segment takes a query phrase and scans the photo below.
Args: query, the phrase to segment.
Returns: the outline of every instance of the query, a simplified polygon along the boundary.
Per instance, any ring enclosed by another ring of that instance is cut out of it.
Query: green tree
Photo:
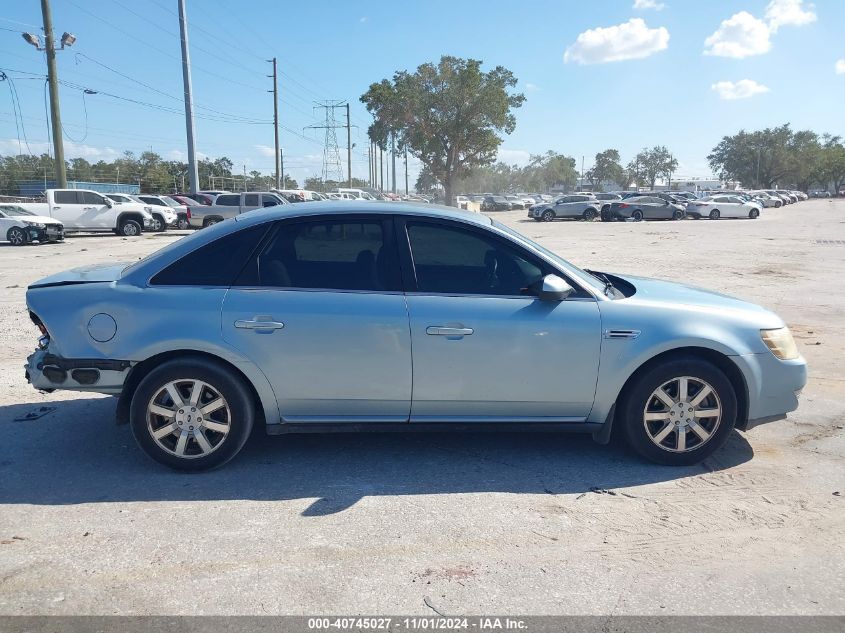
[[[732,136],[725,136],[707,157],[711,168],[724,180],[738,181],[747,187],[752,185],[756,188],[771,188],[782,180],[786,179],[794,165],[789,148],[793,135],[789,123],[775,128],[767,128],[761,131],[747,132],[743,130]]]
[[[620,162],[620,155],[617,149],[608,149],[596,154],[593,167],[587,172],[586,177],[589,179],[594,190],[600,189],[603,182],[612,182],[619,183],[623,178],[623,168]]]
[[[662,178],[669,179],[673,173],[677,170],[678,162],[668,150],[665,146],[656,146],[650,149],[644,149],[638,153],[635,160],[641,181],[646,182],[653,191],[657,179]]]
[[[517,124],[512,110],[521,106],[525,99],[523,94],[508,92],[518,84],[512,72],[500,66],[486,73],[481,70],[481,61],[443,56],[437,64],[427,63],[419,66],[415,72],[397,71],[391,79],[372,84],[361,100],[376,119],[367,132],[371,139],[384,149],[393,134],[400,149],[407,147],[410,153],[418,158],[444,186],[446,204],[454,204],[454,190],[457,180],[474,168],[492,163],[502,140],[500,134],[510,134]]]

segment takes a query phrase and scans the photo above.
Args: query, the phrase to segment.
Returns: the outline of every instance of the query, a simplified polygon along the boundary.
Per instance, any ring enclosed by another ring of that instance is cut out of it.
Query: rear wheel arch
[[[254,384],[244,372],[232,363],[211,353],[188,349],[164,352],[150,357],[133,366],[125,382],[117,404],[117,424],[125,424],[129,422],[129,415],[132,398],[139,384],[150,372],[165,363],[173,360],[186,361],[197,361],[214,364],[232,373],[240,379],[249,392],[256,414],[256,424],[266,424],[265,408]]]
[[[668,362],[686,359],[691,359],[707,361],[723,372],[733,387],[737,401],[737,413],[736,428],[744,428],[748,418],[749,400],[749,394],[747,382],[739,367],[724,354],[712,349],[701,347],[683,347],[666,351],[652,357],[637,367],[628,377],[618,394],[614,404],[615,414],[619,415],[623,403],[636,379],[644,373],[657,366]]]

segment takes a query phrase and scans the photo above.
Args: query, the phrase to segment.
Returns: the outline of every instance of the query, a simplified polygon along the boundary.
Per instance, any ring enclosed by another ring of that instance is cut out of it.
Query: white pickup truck
[[[78,189],[48,189],[45,193],[47,203],[20,203],[19,206],[38,215],[52,218],[62,223],[65,231],[91,232],[110,231],[120,235],[129,236],[140,235],[143,230],[151,230],[153,223],[152,209],[147,205],[136,203],[116,204],[104,195],[95,191]]]

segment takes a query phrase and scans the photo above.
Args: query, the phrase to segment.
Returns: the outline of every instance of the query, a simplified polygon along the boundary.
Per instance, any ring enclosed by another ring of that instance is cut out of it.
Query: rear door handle
[[[270,320],[263,320],[260,317],[253,320],[236,320],[234,324],[235,328],[243,329],[272,331],[284,328],[284,323]]]
[[[474,331],[472,328],[458,327],[430,326],[425,330],[428,335],[447,336],[465,336],[472,335]]]

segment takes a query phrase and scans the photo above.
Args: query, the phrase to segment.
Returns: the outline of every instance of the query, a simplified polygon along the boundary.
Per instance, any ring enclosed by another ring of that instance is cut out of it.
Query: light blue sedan
[[[253,211],[190,235],[133,264],[76,269],[40,280],[27,289],[27,306],[43,337],[26,364],[27,379],[39,390],[65,389],[118,395],[118,420],[129,422],[139,446],[154,460],[181,470],[200,470],[224,464],[241,450],[254,424],[263,424],[269,434],[322,431],[500,428],[586,432],[605,444],[613,431],[622,433],[637,454],[669,466],[695,464],[718,449],[733,430],[784,417],[798,406],[798,396],[806,381],[806,365],[782,319],[765,309],[726,296],[663,281],[582,270],[521,235],[483,215],[424,205],[343,201]]]

